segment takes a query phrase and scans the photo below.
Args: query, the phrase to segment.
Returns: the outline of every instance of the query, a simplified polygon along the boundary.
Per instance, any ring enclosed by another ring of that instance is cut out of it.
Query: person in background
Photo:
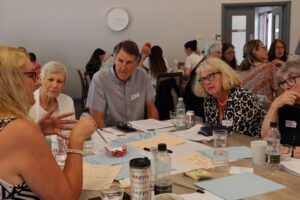
[[[163,56],[163,52],[160,46],[154,46],[151,48],[151,52],[148,58],[145,60],[144,65],[144,66],[146,70],[150,76],[151,82],[153,86],[156,86],[157,77],[159,73],[166,73],[167,71],[167,66],[165,60],[165,59]]]
[[[295,60],[287,61],[279,70],[277,74],[279,81],[279,86],[285,91],[273,101],[264,119],[261,131],[262,138],[266,138],[268,137],[267,133],[270,126],[270,122],[277,122],[281,136],[281,144],[288,144],[294,146],[294,157],[300,158],[300,134],[299,136],[300,128],[300,66],[300,59]]]
[[[230,66],[234,69],[236,70],[237,68],[237,61],[235,55],[235,47],[230,43],[223,43],[222,46],[222,54],[221,59],[224,61]]]
[[[148,57],[150,54],[152,46],[150,42],[146,42],[143,46],[139,56],[139,61],[137,66],[142,67],[144,67],[143,64],[146,58],[148,58]]]
[[[146,110],[148,118],[158,119],[158,112],[154,104],[155,92],[154,88],[151,83],[148,75],[145,70],[140,67],[137,67],[139,55],[139,50],[137,44],[130,40],[125,40],[127,41],[120,42],[117,47],[116,52],[115,64],[113,68],[106,68],[95,74],[90,84],[86,106],[89,108],[93,117],[97,123],[98,127],[101,128],[108,126],[115,126],[118,121],[125,122],[144,119]]]
[[[54,110],[53,116],[59,115],[64,113],[75,112],[74,103],[71,97],[67,95],[62,93],[64,88],[67,76],[67,70],[65,66],[61,63],[56,61],[52,61],[47,63],[42,67],[41,74],[41,87],[34,92],[35,104],[31,107],[29,111],[29,116],[34,120],[32,121],[37,122],[41,119],[47,115],[47,113]],[[73,120],[76,118],[73,116],[67,119]]]
[[[92,80],[93,75],[99,70],[105,58],[105,51],[99,48],[95,49],[92,55],[85,68],[86,70],[86,74],[87,72]]]
[[[205,59],[212,58],[221,58],[221,50],[222,48],[220,43],[216,41],[214,41],[206,44],[204,50],[204,55],[205,55],[192,71],[191,74],[190,79],[187,84],[185,88],[184,94],[183,96],[186,107],[187,110],[191,110],[195,112],[195,115],[202,118],[203,122],[205,122],[204,110],[203,105],[203,101],[204,101],[203,97],[199,97],[194,94],[193,87],[197,80],[196,81],[196,76],[197,76],[196,72],[200,65]]]
[[[193,89],[196,95],[204,98],[204,111],[206,124],[215,126],[222,125],[231,126],[233,132],[245,135],[254,136],[259,136],[264,115],[264,111],[261,107],[256,97],[250,92],[240,87],[240,78],[236,71],[231,68],[230,66],[220,59],[216,58],[208,58],[202,62],[197,70],[197,78]]]
[[[33,68],[32,64],[27,56],[19,50],[15,48],[2,46],[0,49],[0,90],[1,94],[0,99],[0,178],[0,199],[78,199],[81,193],[82,187],[82,165],[83,143],[95,130],[95,123],[93,119],[89,117],[85,117],[78,121],[72,130],[70,134],[68,145],[68,153],[65,165],[63,170],[60,169],[52,155],[44,136],[40,129],[27,115],[29,109],[35,102],[33,94],[39,84],[36,78],[36,73]]]
[[[286,47],[286,45],[284,41],[279,39],[274,39],[271,44],[270,48],[268,52],[268,58],[269,62],[271,62],[277,67],[281,67],[282,64],[288,60],[288,51]]]
[[[187,81],[191,78],[190,77],[192,71],[198,63],[202,60],[203,56],[198,54],[197,53],[197,41],[195,40],[190,41],[186,42],[184,46],[185,50],[185,55],[186,53],[187,57],[185,61],[183,76],[183,79]]]
[[[113,50],[113,52],[103,63],[101,69],[110,68],[112,68],[114,66],[115,62],[115,57],[116,47],[118,46],[115,46]]]
[[[34,53],[30,52],[29,51],[29,55],[28,53],[31,62],[32,62],[34,69],[37,73],[37,79],[40,79],[41,67],[41,66],[36,60],[36,55]]]
[[[263,43],[259,40],[250,40],[244,45],[243,50],[243,55],[244,59],[238,68],[238,70],[242,79],[242,87],[249,90],[256,95],[261,95],[267,97],[268,102],[272,102],[276,96],[280,94],[280,91],[278,87],[275,74],[276,74],[277,68],[271,63],[267,62],[267,52],[266,48]]]

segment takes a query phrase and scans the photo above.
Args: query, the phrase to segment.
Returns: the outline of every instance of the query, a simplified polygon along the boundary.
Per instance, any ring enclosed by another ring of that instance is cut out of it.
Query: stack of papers
[[[280,163],[280,165],[281,169],[282,169],[297,176],[300,176],[300,159],[298,159],[292,158],[291,161],[283,162]]]
[[[243,199],[262,194],[281,189],[285,188],[285,186],[274,182],[252,173],[245,172],[247,173],[243,173],[216,179],[208,181],[195,183],[195,185],[204,188],[209,191],[222,198],[231,200],[238,199]]]
[[[249,148],[245,146],[240,146],[236,147],[228,147],[223,149],[227,151],[228,151],[228,157],[229,161],[239,160],[240,159],[251,158],[252,156],[250,148]],[[200,152],[204,155],[208,157],[208,158],[212,160],[213,158],[214,149],[204,149],[206,150],[202,150],[198,151]]]
[[[130,122],[133,128],[146,132],[149,130],[153,130],[165,128],[174,126],[169,122],[164,122],[153,119],[145,119],[147,120],[142,120],[134,121]]]

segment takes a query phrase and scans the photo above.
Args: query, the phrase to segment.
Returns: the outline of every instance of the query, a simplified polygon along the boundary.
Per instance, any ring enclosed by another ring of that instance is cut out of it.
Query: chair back
[[[182,76],[183,78],[182,72],[173,72],[169,73],[159,73],[157,77],[156,90],[158,89],[160,82],[168,79],[174,78],[179,89],[181,88],[182,82]],[[179,96],[181,96],[180,93]]]
[[[77,69],[78,74],[80,79],[81,87],[81,99],[82,109],[85,109],[85,105],[87,97],[88,91],[88,86],[85,78],[82,73],[80,69]]]

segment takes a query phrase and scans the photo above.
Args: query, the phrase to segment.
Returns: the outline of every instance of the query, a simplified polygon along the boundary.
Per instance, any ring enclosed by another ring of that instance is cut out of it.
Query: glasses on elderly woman
[[[35,71],[31,71],[29,72],[22,72],[22,74],[28,76],[26,77],[32,78],[35,82],[37,78],[37,72]]]
[[[204,77],[200,77],[198,80],[198,82],[203,83],[204,83],[205,80],[211,81],[215,79],[215,75],[217,74],[221,74],[221,72],[211,72],[213,73],[209,73],[208,75]]]
[[[284,85],[286,84],[291,87],[296,84],[296,79],[300,77],[300,75],[296,75],[298,76],[291,76],[289,77],[285,80],[279,82],[278,84],[280,88],[284,89]]]

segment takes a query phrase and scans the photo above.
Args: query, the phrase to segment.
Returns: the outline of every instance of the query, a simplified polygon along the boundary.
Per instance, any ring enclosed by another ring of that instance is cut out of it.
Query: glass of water
[[[124,189],[118,184],[112,184],[108,189],[104,189],[100,190],[100,196],[102,200],[122,200],[123,198]]]
[[[227,167],[228,165],[228,151],[227,151],[224,149],[215,149],[213,155],[213,164],[217,167]]]
[[[213,131],[214,147],[217,148],[222,148],[226,147],[227,137],[227,130],[223,129],[216,129],[214,130]]]
[[[292,152],[293,150],[293,146],[286,144],[281,144],[280,147],[280,161],[283,162],[290,161],[291,159]]]

